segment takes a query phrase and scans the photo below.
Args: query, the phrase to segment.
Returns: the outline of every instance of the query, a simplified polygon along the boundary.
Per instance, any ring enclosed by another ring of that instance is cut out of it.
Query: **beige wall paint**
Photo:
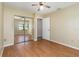
[[[3,15],[3,13],[2,15],[3,11],[2,8],[3,10],[2,3],[0,3],[0,57],[2,53],[2,49],[3,45],[2,46],[3,42],[3,17],[2,19]]]
[[[4,7],[4,46],[6,46],[14,44],[14,15],[22,16],[29,17],[33,17],[33,14],[31,14],[25,11],[19,10],[5,6]]]
[[[2,45],[2,6],[0,2],[0,49]]]
[[[51,16],[51,40],[54,41],[64,44],[70,46],[74,47],[79,49],[79,4],[75,4],[75,5],[62,9],[49,14],[43,16],[46,17]]]
[[[34,25],[33,30],[34,28],[34,35],[33,33],[34,37],[34,41],[37,41],[37,21],[38,15],[36,14],[34,14]]]

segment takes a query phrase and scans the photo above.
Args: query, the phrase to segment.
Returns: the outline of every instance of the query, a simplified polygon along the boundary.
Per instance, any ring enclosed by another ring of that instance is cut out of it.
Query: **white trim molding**
[[[72,48],[78,50],[79,50],[79,48],[77,47],[72,46],[68,44],[64,44],[64,43],[53,40],[50,41],[63,45],[67,47]]]
[[[4,49],[5,48],[1,48],[0,52],[0,56],[1,58],[4,50]]]
[[[36,39],[34,39],[34,41],[39,41]]]
[[[14,43],[10,43],[5,45],[2,47],[6,47],[14,45]]]

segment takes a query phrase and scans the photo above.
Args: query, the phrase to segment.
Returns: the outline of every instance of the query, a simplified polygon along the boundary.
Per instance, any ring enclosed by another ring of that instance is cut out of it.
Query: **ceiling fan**
[[[37,6],[38,7],[37,10],[38,11],[42,10],[44,7],[47,8],[52,8],[50,6],[46,5],[46,2],[40,2],[37,4],[32,4],[32,6]]]

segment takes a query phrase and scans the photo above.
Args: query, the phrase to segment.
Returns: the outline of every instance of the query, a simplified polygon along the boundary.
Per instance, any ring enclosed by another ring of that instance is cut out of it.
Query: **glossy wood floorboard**
[[[24,44],[25,43],[18,44],[11,46],[5,48],[2,56],[5,57],[72,57],[70,56],[74,57],[79,56],[79,51],[71,48],[66,47],[62,45],[58,44],[54,42],[52,42],[45,40],[40,40],[36,42],[32,41],[27,42]]]
[[[17,34],[14,36],[15,40],[15,44],[18,43],[26,41],[32,40],[32,36],[28,34],[26,35],[21,34]]]

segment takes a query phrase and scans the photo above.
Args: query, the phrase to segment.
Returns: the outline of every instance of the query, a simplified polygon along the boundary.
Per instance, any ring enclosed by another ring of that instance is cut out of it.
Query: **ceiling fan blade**
[[[37,4],[32,4],[32,6],[37,6]]]
[[[41,2],[39,2],[39,5],[43,5],[43,3]]]
[[[52,8],[50,6],[46,5],[44,5],[44,7],[48,8]]]

